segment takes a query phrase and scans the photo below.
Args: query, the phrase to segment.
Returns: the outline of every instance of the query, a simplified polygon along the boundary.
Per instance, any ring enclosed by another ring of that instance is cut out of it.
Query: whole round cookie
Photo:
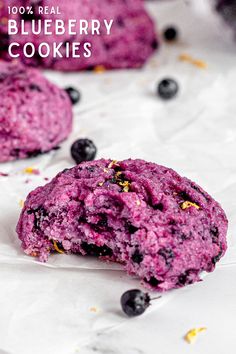
[[[26,64],[34,66],[39,66],[64,71],[91,70],[99,66],[109,69],[116,68],[136,68],[142,66],[158,46],[158,42],[155,32],[154,23],[146,11],[142,0],[102,0],[104,1],[96,0],[91,1],[85,0],[55,0],[10,0],[7,3],[3,2],[3,6],[0,9],[0,39],[4,45],[0,54],[2,58],[9,58],[7,51],[8,46],[14,42],[18,42],[20,46],[19,48],[14,47],[13,54],[19,54],[22,61]],[[52,31],[55,32],[55,20],[62,19],[67,29],[64,35],[46,35],[42,33],[38,35],[32,34],[32,20],[53,20]],[[25,23],[25,30],[29,33],[28,36],[19,34],[12,36],[7,36],[7,20],[9,18],[17,20],[19,25],[22,19]],[[32,7],[34,15],[26,13],[22,15],[9,15],[7,10],[9,5],[18,7],[23,6],[27,6]],[[36,49],[36,52],[32,58],[26,58],[23,54],[23,47],[28,42],[32,42]],[[42,58],[38,53],[39,44],[47,42],[50,47],[50,53],[48,57]],[[53,6],[59,9],[60,14],[51,15],[38,13],[39,6],[44,8]],[[78,29],[81,22],[85,20],[89,22],[88,34],[84,33],[80,34]],[[68,26],[69,20],[76,20],[76,35],[69,35]],[[80,49],[75,53],[81,56],[72,59],[72,42],[80,43]],[[83,47],[86,42],[91,43],[91,49],[92,55],[89,57],[84,57],[85,51]],[[92,21],[99,21],[99,36],[97,32],[92,33]],[[103,20],[109,21],[113,20],[110,34],[108,34]],[[61,56],[57,55],[53,55],[53,48],[56,42],[56,45],[62,44],[59,49]],[[68,53],[67,45],[69,49],[69,56]]]
[[[123,264],[128,273],[140,277],[146,286],[160,291],[181,287],[199,280],[202,271],[210,272],[214,269],[216,264],[224,254],[226,249],[227,218],[220,205],[201,188],[186,178],[179,176],[174,170],[152,163],[141,160],[112,161],[103,159],[92,162],[83,163],[60,173],[48,184],[31,192],[27,198],[18,223],[17,230],[23,249],[27,254],[37,257],[42,261],[46,261],[51,252],[85,254],[96,256],[102,259],[118,262]]]
[[[41,153],[46,152],[54,148],[67,137],[71,130],[72,126],[72,106],[67,93],[50,82],[36,69],[26,68],[20,64],[0,61],[0,162],[35,156]]]

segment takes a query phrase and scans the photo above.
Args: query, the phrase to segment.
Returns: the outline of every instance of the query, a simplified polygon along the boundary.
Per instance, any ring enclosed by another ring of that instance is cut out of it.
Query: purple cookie
[[[200,272],[205,271],[209,272],[214,270],[216,264],[224,254],[226,249],[227,218],[219,204],[197,185],[186,178],[181,177],[171,169],[141,160],[128,160],[117,162],[102,159],[94,162],[83,163],[73,168],[59,173],[50,183],[31,192],[26,201],[18,223],[17,231],[24,250],[28,255],[36,256],[42,261],[47,261],[49,254],[55,251],[62,252],[96,256],[104,260],[114,261],[123,264],[128,273],[140,277],[147,287],[161,291],[184,286],[200,280]]]
[[[32,42],[36,48],[43,42],[47,42],[52,50],[53,42],[63,43],[60,51],[62,54],[63,58],[53,58],[52,53],[46,58],[42,58],[36,53],[33,58],[28,59],[22,54],[22,50],[17,51],[21,56],[21,60],[26,64],[66,71],[72,71],[89,69],[90,70],[101,65],[108,69],[117,68],[136,68],[142,66],[158,46],[158,43],[155,32],[154,23],[147,13],[142,0],[92,0],[65,0],[42,0],[38,1],[26,0],[8,0],[0,10],[0,18],[7,19],[9,15],[7,13],[7,6],[33,6],[35,16],[22,15],[22,16],[11,15],[12,18],[18,21],[25,20],[26,29],[30,34],[26,36],[16,35],[9,37],[7,34],[7,20],[0,22],[0,39],[4,45],[0,54],[1,58],[6,58],[8,45],[13,42],[18,42],[22,48],[26,42]],[[90,21],[93,19],[101,21],[108,20],[114,20],[110,35],[106,35],[106,30],[104,26],[100,28],[101,35],[82,34],[74,35],[68,35],[68,31],[63,35],[33,35],[31,29],[31,19],[54,19],[63,19],[67,25],[69,20],[76,19],[78,24],[80,20],[86,20]],[[81,42],[80,58],[69,58],[65,57],[67,41],[69,45],[73,42]],[[38,15],[38,5],[43,6],[55,6],[60,8],[61,15]],[[84,57],[83,43],[90,42],[92,45],[92,55],[89,59]]]
[[[67,93],[50,82],[36,69],[25,68],[21,64],[11,63],[0,61],[0,157],[1,162],[35,156],[41,153],[46,152],[54,148],[67,137],[71,130],[72,124],[72,106]]]

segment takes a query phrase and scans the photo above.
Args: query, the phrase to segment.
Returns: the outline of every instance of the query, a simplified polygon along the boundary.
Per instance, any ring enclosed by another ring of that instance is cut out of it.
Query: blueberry
[[[172,249],[171,248],[167,248],[163,247],[164,248],[159,249],[158,254],[159,255],[163,257],[165,261],[167,266],[171,264],[173,260],[174,256],[174,253]]]
[[[212,238],[212,242],[217,244],[218,243],[219,235],[219,230],[216,226],[212,226],[214,227],[211,227],[210,232],[210,234]]]
[[[156,210],[163,211],[164,207],[165,206],[161,203],[160,203],[153,205],[153,209]]]
[[[147,308],[149,307],[150,303],[150,298],[148,294],[143,292],[142,291],[137,289],[133,289],[133,290],[126,291],[121,297],[121,305],[122,309],[127,316],[131,317],[138,316],[144,313]]]
[[[177,93],[179,89],[179,87],[177,83],[174,79],[167,78],[160,81],[160,83],[158,85],[158,95],[163,99],[167,100],[173,98]]]
[[[223,18],[232,28],[232,29],[236,30],[236,4],[235,0],[218,0],[217,2],[217,6],[216,8],[217,10]]]
[[[81,96],[80,92],[76,89],[71,87],[67,87],[66,89],[65,87],[65,90],[67,93],[71,101],[71,102],[73,105],[79,102],[81,98]]]
[[[97,152],[97,148],[96,147],[92,141],[88,139],[78,139],[72,144],[71,149],[71,153],[72,157],[75,161],[78,164],[84,161],[90,161],[94,160],[95,157]]]
[[[163,32],[163,36],[166,41],[174,41],[176,40],[178,36],[178,32],[176,28],[171,26],[172,27],[167,27]]]
[[[97,257],[104,256],[112,256],[113,254],[112,250],[107,246],[106,245],[100,246],[98,246],[94,244],[89,244],[85,242],[82,242],[81,247],[86,253],[88,255]]]
[[[133,254],[131,258],[134,263],[140,264],[143,260],[144,256],[142,255],[138,249],[136,249]]]

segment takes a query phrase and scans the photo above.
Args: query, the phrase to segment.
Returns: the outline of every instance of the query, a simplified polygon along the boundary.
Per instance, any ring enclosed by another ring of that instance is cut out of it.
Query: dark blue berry
[[[136,249],[132,255],[132,256],[131,258],[134,263],[140,264],[143,260],[144,257],[143,254],[142,255],[138,249]]]
[[[137,289],[133,289],[133,290],[126,291],[121,297],[121,305],[122,309],[127,316],[131,317],[138,316],[144,313],[147,308],[149,307],[150,303],[150,298],[148,294],[143,292],[142,291]]]
[[[73,105],[79,102],[81,98],[81,96],[80,92],[76,89],[71,87],[67,87],[66,89],[65,87],[65,90],[67,93]]]
[[[227,23],[236,31],[236,1],[234,0],[218,0],[217,3],[217,10]]]
[[[98,246],[94,244],[89,244],[85,242],[82,242],[81,247],[86,253],[88,255],[97,257],[104,256],[112,256],[113,252],[112,251],[109,247],[105,245],[101,246]]]
[[[219,231],[217,227],[216,226],[212,226],[214,227],[211,227],[210,232],[210,234],[212,238],[212,242],[217,244],[219,239]]]
[[[94,160],[95,157],[97,152],[97,148],[96,147],[92,141],[88,139],[80,139],[76,141],[75,141],[71,147],[71,154],[76,163],[78,164],[84,161],[90,161]]]
[[[171,99],[176,95],[179,89],[179,87],[176,81],[172,79],[168,78],[164,79],[158,84],[158,94],[161,98],[166,100]]]
[[[178,36],[178,32],[176,28],[171,26],[172,27],[167,27],[163,32],[163,36],[166,41],[174,41],[176,40]]]

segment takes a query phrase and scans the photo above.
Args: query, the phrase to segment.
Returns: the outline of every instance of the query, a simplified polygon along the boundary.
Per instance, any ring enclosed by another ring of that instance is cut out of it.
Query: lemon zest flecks
[[[196,59],[197,60],[193,60],[192,63],[192,64],[201,69],[205,69],[207,68],[207,64],[206,62],[202,60]]]
[[[122,188],[123,186],[123,192],[129,192],[130,184],[130,182],[128,181],[124,181],[122,182],[118,182],[118,183]]]
[[[100,310],[96,307],[94,306],[90,308],[89,311],[94,313],[98,313],[99,311]]]
[[[191,207],[195,207],[196,209],[200,209],[200,206],[195,203],[188,201],[186,201],[181,204],[181,208],[184,210],[189,208]]]
[[[31,257],[38,257],[38,252],[34,251],[29,254]]]
[[[95,66],[93,71],[98,74],[104,73],[106,70],[106,68],[102,65],[99,65]]]
[[[24,206],[24,200],[21,199],[19,202],[19,205],[22,209]]]
[[[208,66],[206,62],[202,60],[193,58],[191,55],[187,54],[183,54],[179,55],[179,61],[184,61],[189,63],[201,69],[206,69]]]
[[[27,174],[31,174],[32,176],[32,174],[37,175],[39,174],[39,170],[34,168],[35,167],[28,167],[24,169],[23,172]]]
[[[63,250],[59,249],[59,248],[56,241],[54,239],[53,241],[53,245],[55,249],[58,253],[62,254],[65,252]]]
[[[108,166],[109,169],[113,167],[114,166],[119,166],[118,162],[117,164],[118,161],[116,160],[114,160],[110,162]]]
[[[194,342],[195,342],[196,338],[198,334],[199,333],[205,331],[206,331],[207,328],[205,327],[202,327],[198,328],[194,328],[188,331],[184,337],[185,341],[189,343],[190,344]]]

